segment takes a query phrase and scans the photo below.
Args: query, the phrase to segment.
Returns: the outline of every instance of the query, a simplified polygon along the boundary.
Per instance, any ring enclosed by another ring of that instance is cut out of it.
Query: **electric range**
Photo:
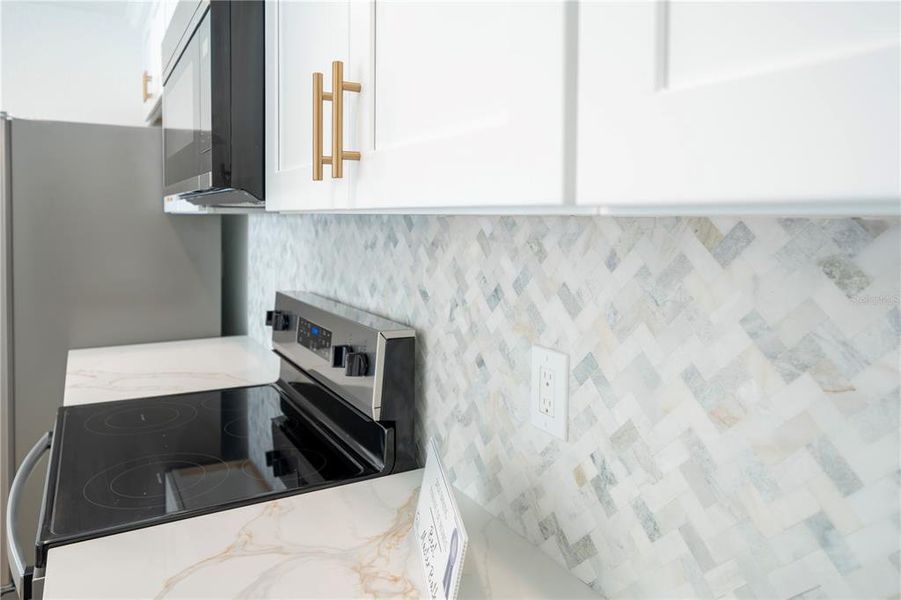
[[[267,322],[272,328],[273,349],[280,358],[280,378],[274,384],[60,408],[52,436],[51,453],[40,524],[32,589],[39,590],[49,548],[184,518],[416,468],[414,437],[414,332],[407,327],[305,292],[277,293],[275,310],[267,312]]]

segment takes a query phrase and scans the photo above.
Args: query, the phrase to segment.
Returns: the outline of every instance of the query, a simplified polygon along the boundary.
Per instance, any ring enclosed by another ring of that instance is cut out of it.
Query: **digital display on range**
[[[332,332],[306,319],[300,317],[298,320],[298,333],[297,342],[302,346],[314,352],[328,361],[330,357],[330,353],[332,337]]]

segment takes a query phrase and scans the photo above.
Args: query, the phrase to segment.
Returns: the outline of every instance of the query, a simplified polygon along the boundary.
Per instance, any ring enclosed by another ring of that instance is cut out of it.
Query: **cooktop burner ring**
[[[246,425],[247,419],[244,417],[237,417],[225,423],[222,428],[223,432],[234,437],[243,439],[249,437],[249,433],[245,432],[235,431],[235,426],[241,423],[245,423]]]
[[[200,401],[200,406],[206,410],[222,413],[237,412],[241,412],[244,407],[236,406],[232,406],[227,403],[223,403],[221,397],[216,395],[211,395]]]
[[[183,402],[155,400],[156,401],[130,406],[117,408],[99,413],[93,415],[84,422],[85,429],[96,434],[110,436],[119,436],[149,433],[156,433],[185,425],[197,418],[197,410],[192,406]]]
[[[125,490],[117,489],[117,483],[139,471],[157,466],[165,466],[171,463],[165,460],[152,461],[154,462],[143,463],[130,467],[119,473],[109,481],[109,490],[116,496],[124,498],[138,499],[151,498],[165,498],[166,494],[165,491],[158,494],[140,494],[129,493]],[[202,473],[200,478],[183,488],[182,490],[190,489],[201,483],[206,476],[206,470],[203,465],[194,461],[182,461],[187,464],[189,469],[200,469]]]
[[[268,478],[259,470],[255,462],[249,458],[245,458],[240,464],[241,470],[245,476],[258,481],[264,482],[268,482]]]
[[[199,470],[199,476],[190,481],[186,481],[175,491],[180,501],[189,500],[211,492],[223,484],[229,477],[230,465],[216,456],[199,453],[168,453],[166,454],[154,454],[118,463],[95,474],[83,486],[82,495],[90,503],[103,508],[122,510],[141,510],[166,507],[167,490],[166,477],[171,471],[186,470]],[[154,479],[162,492],[137,493],[137,489],[128,491],[129,477],[133,477],[139,486],[149,480],[152,486]],[[154,471],[152,480],[148,478],[147,469]]]

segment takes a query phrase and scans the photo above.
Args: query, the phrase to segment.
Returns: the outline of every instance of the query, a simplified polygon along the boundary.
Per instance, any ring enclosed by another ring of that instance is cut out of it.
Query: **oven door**
[[[167,195],[210,189],[212,184],[211,85],[211,57],[210,12],[208,8],[165,82],[162,103],[164,163],[164,188]]]

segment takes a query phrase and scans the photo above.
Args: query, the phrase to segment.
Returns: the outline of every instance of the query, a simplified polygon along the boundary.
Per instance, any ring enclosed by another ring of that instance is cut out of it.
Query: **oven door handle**
[[[15,527],[17,520],[19,502],[22,491],[31,473],[42,456],[51,447],[52,432],[44,433],[27,454],[21,464],[14,478],[9,491],[6,518],[7,545],[9,554],[8,560],[16,590],[20,600],[28,600],[31,596],[31,580],[33,573],[33,569],[25,564],[24,552],[20,543],[16,540]]]

